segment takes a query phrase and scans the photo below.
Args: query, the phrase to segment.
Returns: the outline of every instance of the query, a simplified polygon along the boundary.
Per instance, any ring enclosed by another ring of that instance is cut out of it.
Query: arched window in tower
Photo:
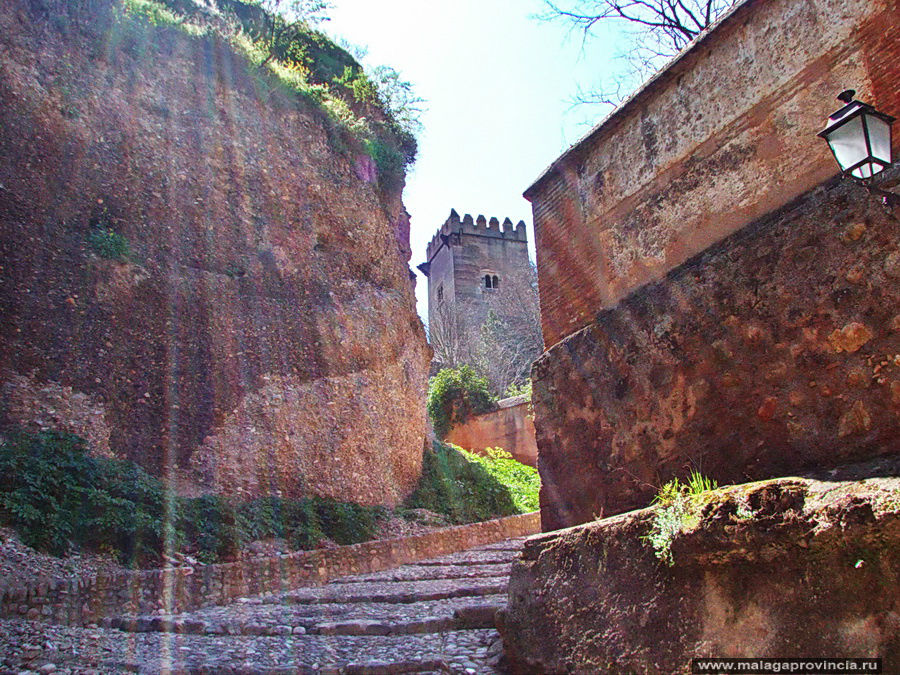
[[[495,289],[499,288],[499,279],[497,275],[493,275],[492,278],[492,288]]]
[[[490,274],[485,274],[484,279],[484,284],[486,289],[491,289],[492,287],[492,279]]]
[[[444,292],[443,285],[439,285],[437,289],[436,295],[438,301],[442,301],[444,297]]]

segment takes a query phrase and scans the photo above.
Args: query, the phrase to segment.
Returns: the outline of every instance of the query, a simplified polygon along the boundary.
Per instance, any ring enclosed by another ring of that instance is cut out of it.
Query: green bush
[[[124,562],[142,558],[162,551],[163,535],[162,521],[164,493],[160,482],[126,463],[88,456],[84,440],[69,434],[51,431],[34,434],[13,431],[0,446],[0,522],[15,527],[25,544],[60,556],[75,547],[116,552]]]
[[[93,227],[88,236],[89,243],[94,252],[101,257],[107,259],[124,260],[128,258],[130,254],[130,247],[126,238],[122,235],[106,227]]]
[[[164,483],[133,463],[89,456],[84,440],[62,432],[28,433],[12,430],[0,444],[0,524],[16,528],[26,545],[60,556],[74,549],[109,552],[128,564],[156,563],[167,549],[194,555],[205,563],[231,559],[249,542],[268,537],[285,538],[293,549],[308,549],[326,537],[341,545],[370,540],[376,535],[378,523],[387,516],[388,510],[316,497],[297,500],[270,496],[240,503],[212,494],[190,499],[169,495]]]
[[[241,527],[235,507],[229,500],[217,495],[204,495],[200,497],[179,500],[176,528],[182,549],[196,556],[204,562],[235,558],[246,538],[246,529]]]
[[[404,504],[405,509],[422,508],[449,516],[453,523],[475,522],[534,510],[536,494],[528,494],[539,489],[535,470],[529,467],[515,468],[510,463],[520,464],[503,452],[497,453],[492,457],[482,458],[450,445],[435,443],[431,450],[426,450],[423,459],[423,472],[416,489]],[[534,473],[534,479],[526,479],[525,474]]]
[[[458,368],[446,368],[441,370],[430,380],[427,401],[427,409],[432,421],[436,435],[443,439],[453,426],[463,423],[473,415],[490,411],[496,408],[496,398],[491,392],[486,378],[479,376],[469,365]]]
[[[332,499],[314,496],[311,500],[323,532],[332,540],[341,545],[358,543],[372,539],[376,534],[378,522],[389,515],[387,509],[378,506],[368,507],[353,503],[339,502]]]

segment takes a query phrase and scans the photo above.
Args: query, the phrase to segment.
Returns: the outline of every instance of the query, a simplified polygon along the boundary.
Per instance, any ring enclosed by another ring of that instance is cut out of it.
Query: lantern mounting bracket
[[[861,179],[845,174],[843,177],[850,180],[866,189],[871,194],[881,198],[883,204],[887,207],[892,209],[897,206],[900,206],[900,194],[883,189],[873,185],[866,180]]]

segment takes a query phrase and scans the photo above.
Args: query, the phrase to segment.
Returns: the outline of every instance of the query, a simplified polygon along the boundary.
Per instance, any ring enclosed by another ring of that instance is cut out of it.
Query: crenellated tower
[[[528,257],[526,228],[523,220],[516,225],[507,217],[502,223],[495,217],[488,219],[481,215],[475,218],[468,214],[461,218],[454,208],[427,247],[427,261],[417,267],[428,279],[428,311],[429,325],[433,327],[440,322],[446,325],[450,322],[462,332],[477,330],[491,307],[495,305],[508,284],[521,284],[529,278],[530,262]]]

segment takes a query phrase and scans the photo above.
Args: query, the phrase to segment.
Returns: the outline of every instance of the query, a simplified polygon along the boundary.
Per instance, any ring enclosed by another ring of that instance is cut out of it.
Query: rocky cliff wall
[[[366,503],[394,503],[412,488],[419,474],[425,429],[424,394],[430,355],[415,308],[409,272],[408,219],[396,188],[380,189],[374,163],[341,135],[315,105],[289,94],[215,39],[123,20],[104,20],[105,2],[92,2],[96,16],[73,24],[37,0],[16,0],[0,4],[0,363],[4,422],[67,428],[86,436],[100,450],[136,461],[157,474],[180,477],[229,494],[318,494]],[[129,250],[113,260],[98,254],[105,247],[122,248]]]
[[[533,371],[535,418],[542,484],[541,507],[544,529],[555,529],[648,505],[661,484],[696,469],[724,484],[784,475],[813,466],[833,466],[875,455],[898,453],[900,438],[900,212],[887,210],[857,184],[843,183],[822,187],[732,236],[599,315],[594,323],[551,348],[536,363]]]

